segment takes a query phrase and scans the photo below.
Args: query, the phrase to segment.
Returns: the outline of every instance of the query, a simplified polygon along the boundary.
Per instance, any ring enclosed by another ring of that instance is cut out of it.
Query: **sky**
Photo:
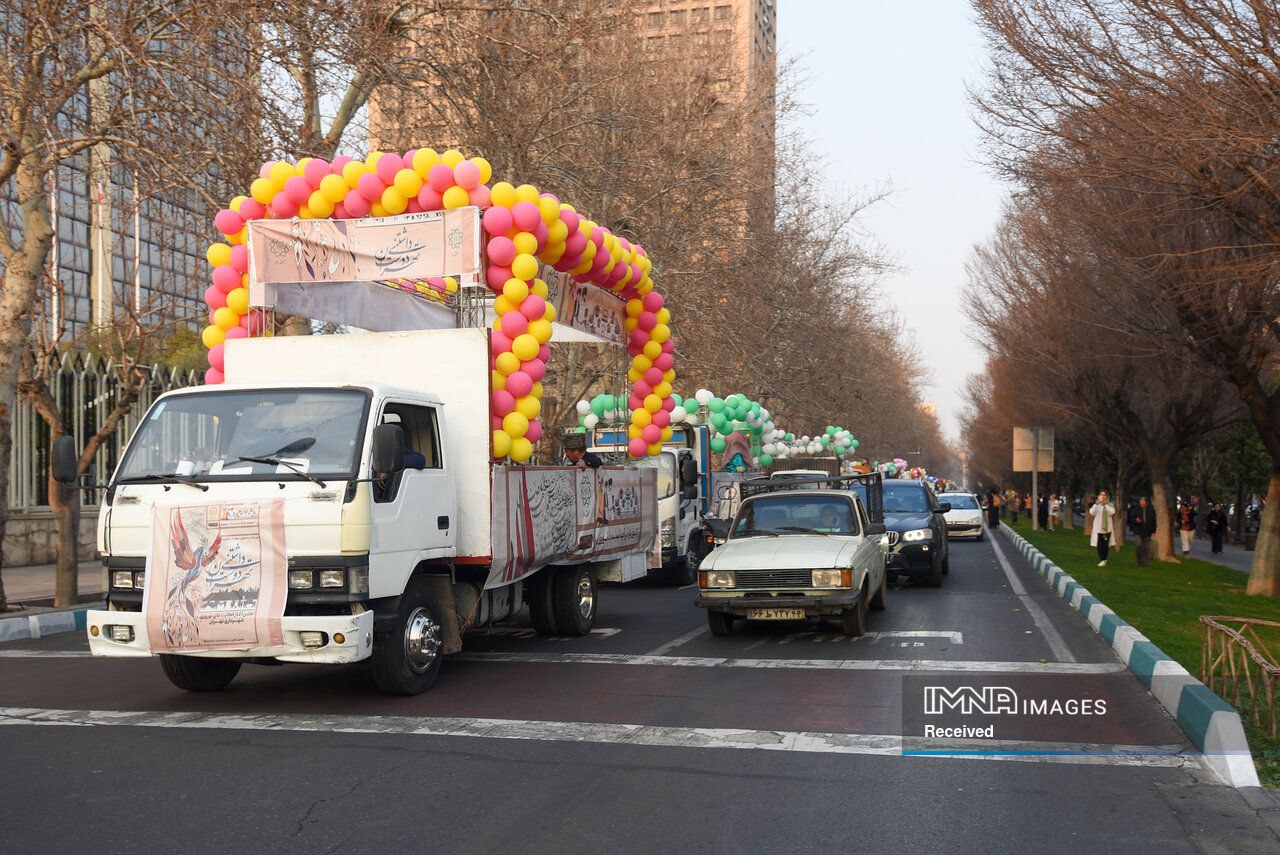
[[[966,261],[974,244],[984,241],[993,231],[1007,189],[980,163],[979,136],[965,92],[966,83],[980,83],[985,51],[967,1],[958,0],[778,0],[779,58],[799,58],[809,79],[801,97],[812,113],[799,122],[825,159],[832,182],[852,190],[891,184],[892,195],[865,213],[861,226],[881,244],[899,268],[883,277],[881,285],[911,331],[932,376],[932,387],[921,390],[921,399],[935,401],[943,434],[956,439],[964,378],[982,369],[983,356],[964,334],[968,324],[961,311]]]

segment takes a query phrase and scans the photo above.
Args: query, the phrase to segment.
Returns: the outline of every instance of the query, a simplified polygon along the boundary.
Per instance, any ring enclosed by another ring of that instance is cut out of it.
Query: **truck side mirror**
[[[78,454],[74,437],[69,435],[62,435],[55,440],[52,446],[51,459],[52,478],[59,484],[66,486],[74,485],[78,476]]]
[[[374,427],[372,443],[371,465],[374,473],[391,475],[400,472],[404,467],[404,441],[402,429],[399,424],[382,424]]]
[[[698,477],[698,470],[697,463],[690,457],[685,457],[681,462],[680,473],[680,477],[682,484],[696,484]]]

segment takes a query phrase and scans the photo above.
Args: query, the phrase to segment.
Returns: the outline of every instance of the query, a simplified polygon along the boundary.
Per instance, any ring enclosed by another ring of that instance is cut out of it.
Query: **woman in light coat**
[[[1098,495],[1096,502],[1091,506],[1088,512],[1088,518],[1092,520],[1091,535],[1091,545],[1095,546],[1100,560],[1098,566],[1106,566],[1108,553],[1114,534],[1114,528],[1115,506],[1109,503],[1106,491],[1101,491]]]

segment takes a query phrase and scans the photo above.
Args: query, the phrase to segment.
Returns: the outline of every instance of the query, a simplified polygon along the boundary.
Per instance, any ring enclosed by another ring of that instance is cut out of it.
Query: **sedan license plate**
[[[804,610],[799,608],[766,608],[762,609],[748,609],[748,619],[755,620],[797,620],[804,619]]]

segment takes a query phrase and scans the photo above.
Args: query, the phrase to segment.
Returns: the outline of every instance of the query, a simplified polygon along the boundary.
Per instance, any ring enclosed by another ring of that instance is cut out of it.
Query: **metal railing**
[[[1273,739],[1277,736],[1277,707],[1280,703],[1280,666],[1266,643],[1256,631],[1261,627],[1273,633],[1280,632],[1280,622],[1235,617],[1203,616],[1199,619],[1206,626],[1202,651],[1202,680],[1208,687],[1237,708],[1241,715],[1251,715],[1255,726],[1269,733]]]
[[[51,392],[68,427],[81,447],[86,437],[96,432],[114,406],[120,395],[120,384],[110,361],[78,353],[65,353],[51,383]],[[48,506],[48,479],[49,429],[30,402],[19,399],[12,419],[8,508],[13,511],[39,510]],[[201,380],[200,373],[162,366],[150,366],[151,379],[110,437],[100,447],[89,470],[96,482],[104,482],[110,475],[140,419],[157,396],[169,390],[199,384]],[[100,491],[84,491],[85,505],[96,505],[101,499]]]

